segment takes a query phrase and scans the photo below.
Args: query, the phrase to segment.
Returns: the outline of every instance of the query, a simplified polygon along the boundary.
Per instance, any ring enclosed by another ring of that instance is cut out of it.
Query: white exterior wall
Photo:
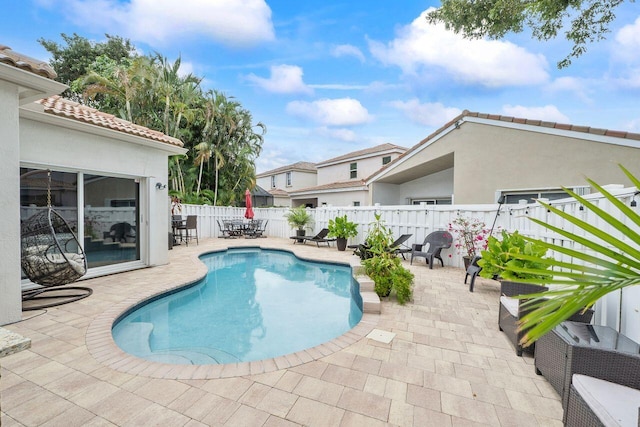
[[[412,204],[412,200],[421,199],[448,198],[453,196],[454,170],[452,168],[434,174],[401,184],[397,184],[381,183],[375,182],[371,184],[372,199],[377,203],[384,205],[405,205]]]
[[[127,141],[119,141],[108,137],[91,134],[30,119],[22,119],[20,123],[21,155],[21,163],[27,166],[59,168],[71,172],[80,172],[139,179],[140,185],[140,237],[141,261],[148,265],[160,265],[168,262],[169,201],[167,189],[157,190],[154,185],[158,182],[166,185],[168,175],[167,152]],[[40,116],[33,117],[51,120],[50,114]],[[34,112],[27,115],[33,116]]]
[[[291,186],[286,186],[286,171],[281,173],[275,174],[276,180],[275,187],[287,191],[293,191],[304,188],[315,186],[317,177],[316,172],[291,171],[292,175]],[[257,178],[257,185],[268,191],[273,189],[271,178],[273,175],[266,176]]]
[[[0,247],[2,251],[0,258],[0,325],[21,320],[20,254],[20,191],[19,166],[20,156],[18,87],[13,84],[0,80],[0,136],[0,157],[2,164],[0,171],[0,180],[2,187],[3,208],[0,217]]]
[[[382,155],[361,159],[356,159],[346,160],[340,163],[332,165],[318,167],[318,172],[317,185],[322,185],[335,182],[340,182],[344,181],[365,179],[382,167],[382,158],[390,155],[392,160],[399,156],[395,153],[391,154],[387,153]],[[357,178],[350,178],[350,163],[357,162]]]
[[[318,200],[318,206],[323,206],[323,202],[328,206],[354,206],[354,202],[360,202],[361,207],[368,205],[368,192],[364,191],[341,191],[339,192],[321,193],[317,194]]]

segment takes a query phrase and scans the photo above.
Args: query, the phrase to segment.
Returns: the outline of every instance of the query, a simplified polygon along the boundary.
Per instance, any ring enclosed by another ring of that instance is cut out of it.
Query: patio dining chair
[[[446,249],[451,247],[453,240],[452,235],[446,231],[435,231],[426,236],[423,244],[412,244],[410,265],[415,257],[424,257],[431,270],[433,267],[434,259],[438,259],[444,268],[444,263],[441,254],[442,249]]]
[[[187,246],[188,246],[190,240],[192,240],[195,236],[196,244],[199,244],[198,238],[197,225],[197,215],[188,215],[184,224],[177,227],[177,230],[180,234],[181,240],[184,240]]]

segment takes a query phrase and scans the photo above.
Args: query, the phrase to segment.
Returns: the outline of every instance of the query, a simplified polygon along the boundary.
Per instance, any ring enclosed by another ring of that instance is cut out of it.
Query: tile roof
[[[462,114],[455,118],[443,127],[444,128],[465,117],[475,117],[485,119],[529,125],[586,133],[636,140],[640,140],[640,134],[636,133],[621,131],[610,130],[585,126],[580,126],[539,120],[535,120],[498,115],[494,115],[475,112],[470,112],[466,109]]]
[[[272,188],[269,192],[272,196],[279,197],[285,197],[289,196],[289,193],[287,191],[277,188],[273,189]]]
[[[293,170],[302,171],[316,172],[317,170],[315,163],[301,161],[295,163],[264,172],[256,175],[257,177],[261,177],[280,173]]]
[[[463,121],[465,117],[477,118],[526,125],[536,126],[561,130],[578,132],[597,135],[640,141],[640,133],[636,133],[612,130],[552,122],[507,116],[474,112],[464,110],[461,114],[449,121],[415,145],[371,175],[365,179],[367,182],[387,169],[393,166],[417,150],[437,136],[442,132],[459,121]]]
[[[57,75],[53,68],[47,63],[13,51],[10,47],[0,44],[0,62],[32,73],[49,79],[55,79]]]
[[[179,147],[183,147],[183,141],[166,135],[161,132],[137,125],[127,121],[89,107],[66,99],[56,95],[35,102],[44,106],[44,111],[56,115],[125,133],[160,142]]]
[[[317,166],[321,166],[327,164],[349,159],[363,156],[370,155],[390,150],[399,150],[405,152],[407,148],[392,144],[388,143],[380,144],[380,145],[352,152],[336,157],[323,161],[317,164]]]
[[[289,192],[291,194],[301,193],[305,192],[318,191],[338,189],[353,188],[362,187],[366,185],[364,180],[357,180],[353,181],[334,182],[317,186],[304,188]]]

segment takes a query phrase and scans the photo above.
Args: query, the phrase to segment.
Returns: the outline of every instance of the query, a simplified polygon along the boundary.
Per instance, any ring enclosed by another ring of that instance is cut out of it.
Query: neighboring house
[[[364,179],[403,154],[408,149],[389,143],[345,154],[316,164],[317,170],[317,182],[315,186],[304,188],[289,192],[292,202],[292,206],[304,205],[314,207],[326,205],[341,206],[362,206],[369,205],[368,187],[365,183]]]
[[[479,204],[494,203],[503,195],[508,203],[517,203],[522,200],[531,201],[535,198],[554,199],[566,196],[561,187],[571,188],[582,194],[590,192],[585,176],[601,184],[617,184],[632,185],[618,167],[618,163],[634,169],[640,162],[640,134],[615,131],[465,111],[379,171],[372,174],[366,181],[370,189],[370,202],[385,205],[426,204]]]
[[[281,167],[265,172],[256,175],[257,181],[257,185],[268,191],[273,197],[273,206],[291,206],[290,192],[303,188],[317,185],[317,172],[315,163],[305,162],[298,162],[293,164]]]
[[[166,264],[168,259],[169,201],[166,185],[168,174],[167,156],[186,153],[179,140],[56,96],[68,87],[53,80],[57,74],[47,64],[14,52],[6,46],[0,46],[0,157],[2,164],[0,171],[3,199],[3,213],[0,217],[0,246],[3,254],[0,258],[0,325],[21,320],[21,287],[33,285],[21,276],[21,249],[20,226],[33,213],[46,208],[46,171],[51,169],[51,200],[54,207],[75,229],[86,253],[89,267],[86,277],[93,277],[141,267]],[[44,173],[24,175],[37,169]],[[122,236],[117,236],[118,230],[125,230]]]

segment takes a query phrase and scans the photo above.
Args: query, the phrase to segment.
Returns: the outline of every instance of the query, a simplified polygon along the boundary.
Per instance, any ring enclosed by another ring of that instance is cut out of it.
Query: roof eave
[[[4,80],[10,82],[19,86],[19,102],[21,106],[38,100],[44,98],[64,92],[68,87],[67,85],[25,70],[0,62],[0,80]]]
[[[130,143],[136,144],[161,150],[174,155],[185,154],[188,150],[184,148],[164,142],[154,140],[116,130],[77,120],[45,112],[26,108],[20,108],[20,117],[69,129]],[[30,105],[39,105],[33,103]]]

